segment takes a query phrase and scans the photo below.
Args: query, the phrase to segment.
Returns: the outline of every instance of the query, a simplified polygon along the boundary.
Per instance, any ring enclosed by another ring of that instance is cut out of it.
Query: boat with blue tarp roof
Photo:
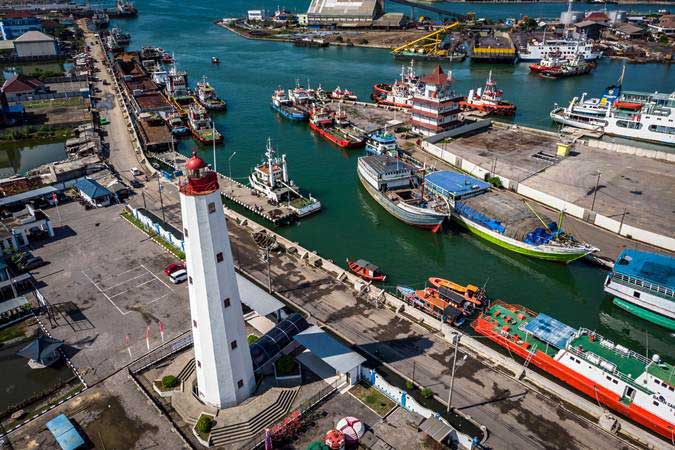
[[[542,259],[569,263],[597,250],[588,244],[578,241],[563,231],[561,225],[563,216],[556,222],[536,211],[525,202],[520,202],[507,193],[491,188],[491,184],[470,176],[450,171],[436,171],[425,176],[426,188],[446,199],[452,208],[452,218],[459,224],[475,234],[499,246],[518,253]]]
[[[675,258],[650,252],[628,249],[624,249],[615,262],[612,272],[606,277],[604,291],[613,296],[613,304],[641,318],[671,330],[675,330]]]

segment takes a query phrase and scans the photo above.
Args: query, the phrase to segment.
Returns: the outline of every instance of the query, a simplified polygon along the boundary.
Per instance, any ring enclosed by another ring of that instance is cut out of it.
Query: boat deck
[[[645,371],[647,364],[644,358],[639,359],[629,354],[623,354],[613,349],[602,345],[600,339],[593,341],[589,335],[582,335],[572,341],[570,345],[574,348],[581,349],[585,352],[590,352],[615,365],[617,370],[635,380]]]
[[[535,317],[526,311],[522,310],[514,311],[500,304],[495,304],[480,316],[486,320],[490,321],[494,324],[493,331],[497,333],[507,332],[511,340],[516,340],[513,336],[517,337],[518,342],[522,342],[522,345],[531,350],[536,345],[536,349],[545,353],[550,357],[554,357],[558,351],[556,347],[551,346],[535,337],[531,334],[524,331],[524,326]]]
[[[527,234],[535,229],[543,226],[542,222],[536,217],[524,203],[517,198],[504,192],[494,190],[462,201],[465,204],[479,212],[502,223],[505,227],[504,235],[522,241]],[[538,213],[547,224],[556,220],[542,213]]]

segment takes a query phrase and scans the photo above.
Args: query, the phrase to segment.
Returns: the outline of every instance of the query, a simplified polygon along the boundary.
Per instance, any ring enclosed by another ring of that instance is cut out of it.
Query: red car
[[[165,275],[169,276],[173,273],[179,270],[185,270],[186,268],[185,264],[183,263],[172,263],[167,266],[164,270]]]

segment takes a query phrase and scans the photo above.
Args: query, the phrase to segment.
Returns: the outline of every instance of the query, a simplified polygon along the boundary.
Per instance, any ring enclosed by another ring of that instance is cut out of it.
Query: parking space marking
[[[107,287],[103,290],[108,291],[109,291],[117,287],[125,284],[136,279],[143,277],[147,275],[147,273],[143,273],[139,275],[109,287]]]
[[[116,308],[121,315],[127,315],[127,314],[132,311],[123,312],[107,294],[83,271],[82,270],[83,275],[93,284],[100,293],[104,295],[109,302]]]
[[[146,304],[148,304],[149,305],[166,297],[170,294],[169,293],[165,293],[165,294],[153,300]]]
[[[162,280],[158,277],[152,272],[148,269],[142,264],[141,263],[141,267],[142,267],[149,273],[159,281],[168,289],[172,292],[173,292],[173,289]]]
[[[155,281],[154,279],[149,279],[151,280],[146,281],[135,286],[135,288],[138,288],[144,285]]]

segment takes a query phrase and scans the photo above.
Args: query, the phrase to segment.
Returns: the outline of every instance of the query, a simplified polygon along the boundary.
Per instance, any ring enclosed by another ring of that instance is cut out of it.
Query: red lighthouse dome
[[[199,170],[207,167],[207,165],[203,159],[198,156],[197,156],[196,152],[193,152],[192,157],[187,161],[186,166],[186,170],[192,172],[197,171]]]
[[[210,169],[203,159],[198,156],[194,151],[193,156],[187,161],[185,166],[187,174],[187,181],[181,182],[180,190],[182,194],[191,196],[200,195],[206,195],[216,191],[219,189],[217,174]]]

